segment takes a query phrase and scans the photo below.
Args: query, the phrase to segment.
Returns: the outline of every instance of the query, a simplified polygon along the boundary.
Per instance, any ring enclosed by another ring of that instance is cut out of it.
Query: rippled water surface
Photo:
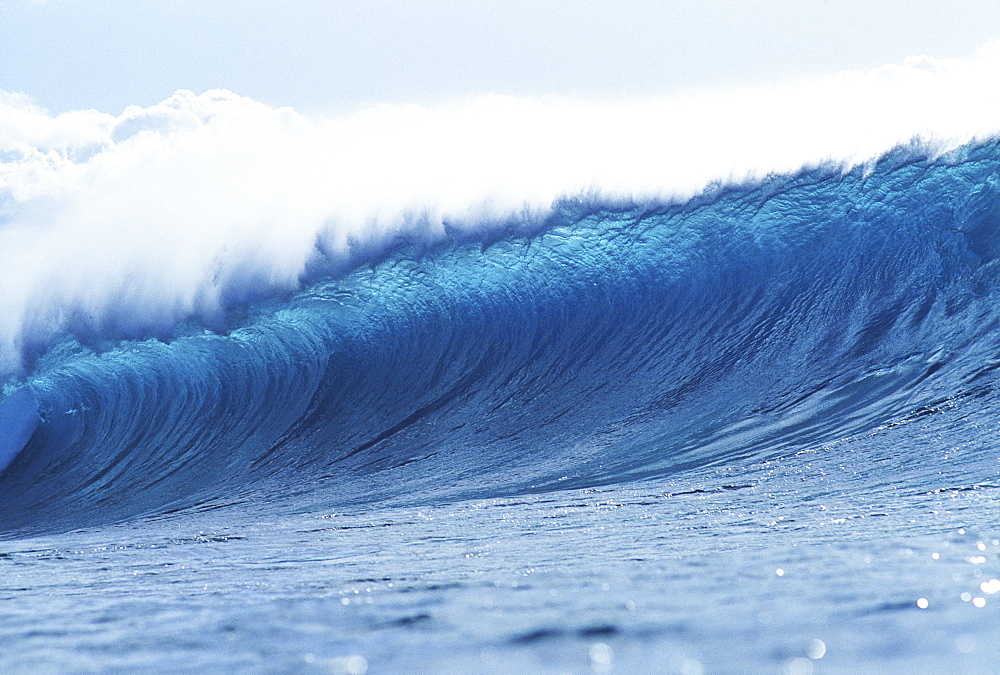
[[[6,671],[453,672],[885,672],[889,671],[990,672],[1000,656],[1000,517],[993,436],[997,425],[966,403],[778,461],[690,471],[666,480],[423,506],[380,507],[274,517],[265,503],[208,508],[59,536],[18,539],[0,543],[0,665]],[[942,457],[941,471],[926,472],[911,456],[916,450]],[[976,439],[955,444],[946,434],[976,430]]]

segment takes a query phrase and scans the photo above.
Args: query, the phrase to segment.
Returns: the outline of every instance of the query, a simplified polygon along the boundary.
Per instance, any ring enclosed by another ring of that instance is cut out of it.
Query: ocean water
[[[351,222],[352,201],[286,211],[287,202],[254,199],[254,181],[239,177],[249,203],[231,206],[227,175],[198,194],[204,174],[182,172],[205,128],[229,132],[260,110],[235,97],[179,95],[160,109],[94,122],[108,137],[77,132],[75,146],[8,144],[0,188],[0,259],[5,260],[0,348],[5,377],[0,409],[0,670],[7,672],[648,672],[652,673],[993,672],[1000,657],[1000,144],[991,137],[893,144],[860,161],[853,155],[681,185],[662,193],[559,189],[533,201],[440,198],[437,208],[367,211]],[[147,211],[151,171],[173,186]],[[192,203],[175,206],[178,186],[191,189]],[[282,129],[306,123],[278,110]],[[81,120],[41,117],[56,126]]]

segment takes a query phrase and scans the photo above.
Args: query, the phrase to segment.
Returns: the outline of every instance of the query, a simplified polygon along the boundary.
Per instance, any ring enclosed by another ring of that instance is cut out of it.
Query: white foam
[[[48,339],[75,321],[100,332],[142,331],[192,317],[214,315],[229,296],[296,287],[318,242],[335,257],[348,258],[353,241],[377,248],[399,234],[431,240],[442,237],[446,226],[476,231],[513,217],[543,216],[560,197],[585,193],[601,196],[684,200],[715,182],[740,182],[828,161],[850,168],[917,136],[933,151],[944,151],[968,141],[993,136],[1000,130],[1000,47],[993,44],[968,62],[915,58],[899,65],[788,86],[621,102],[483,97],[438,107],[382,106],[334,119],[310,118],[219,90],[197,95],[185,90],[150,108],[131,107],[118,116],[87,110],[51,116],[22,95],[0,95],[0,373],[17,370],[26,341]]]

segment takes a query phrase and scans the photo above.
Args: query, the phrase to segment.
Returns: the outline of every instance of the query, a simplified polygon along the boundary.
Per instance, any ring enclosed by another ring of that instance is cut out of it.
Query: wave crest
[[[0,373],[16,373],[27,353],[46,349],[63,331],[114,338],[162,334],[180,321],[195,319],[213,327],[229,309],[270,294],[297,289],[317,265],[338,271],[383,254],[403,240],[428,246],[454,235],[492,238],[511,227],[537,227],[562,199],[583,197],[601,203],[687,200],[713,185],[749,183],[819,164],[838,172],[871,161],[901,144],[932,156],[995,133],[1000,50],[990,47],[968,62],[913,59],[901,65],[777,89],[720,93],[620,103],[488,97],[435,107],[380,106],[335,119],[310,118],[219,90],[197,95],[185,90],[150,108],[129,107],[120,116],[85,110],[51,116],[22,95],[0,96]]]

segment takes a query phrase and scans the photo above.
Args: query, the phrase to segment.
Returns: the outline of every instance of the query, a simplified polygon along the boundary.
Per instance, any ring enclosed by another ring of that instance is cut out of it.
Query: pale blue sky
[[[963,58],[981,44],[1000,37],[1000,3],[996,0],[916,0],[840,2],[833,0],[631,0],[612,2],[569,0],[490,2],[479,0],[285,0],[270,2],[247,0],[0,0],[0,89],[27,93],[52,112],[91,107],[114,113],[131,104],[150,105],[180,89],[226,88],[273,105],[291,105],[306,112],[339,112],[364,103],[411,101],[429,103],[471,94],[494,93],[522,95],[555,94],[607,98],[665,94],[688,89],[785,81],[847,69],[866,69],[916,54]]]

